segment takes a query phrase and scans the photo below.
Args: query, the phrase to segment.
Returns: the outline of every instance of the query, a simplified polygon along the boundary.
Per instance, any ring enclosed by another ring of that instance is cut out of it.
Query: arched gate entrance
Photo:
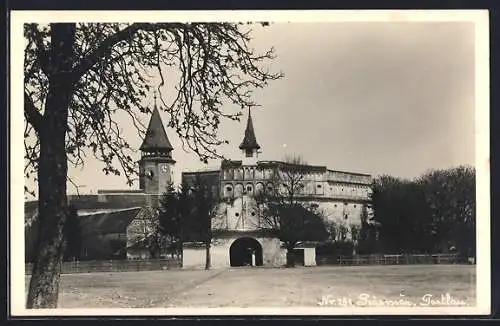
[[[250,237],[242,237],[235,240],[230,247],[230,267],[245,266],[263,266],[263,258],[262,247],[259,242],[255,239]]]

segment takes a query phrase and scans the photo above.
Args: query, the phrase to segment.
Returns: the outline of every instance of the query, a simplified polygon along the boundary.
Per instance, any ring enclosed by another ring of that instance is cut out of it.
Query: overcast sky
[[[380,175],[385,174],[409,178],[417,176],[431,168],[444,168],[465,164],[474,164],[474,25],[470,23],[448,22],[439,23],[431,22],[396,23],[392,22],[344,22],[340,23],[277,23],[265,28],[255,28],[251,45],[261,50],[274,45],[278,58],[272,63],[272,70],[284,72],[284,78],[255,93],[255,100],[262,106],[252,111],[257,140],[261,146],[263,160],[281,160],[288,154],[300,154],[309,164],[324,165],[331,169]],[[70,174],[82,187],[83,192],[95,192],[99,189],[127,189],[124,177],[104,176],[100,162],[88,160],[83,170],[70,168]],[[181,171],[196,170],[204,167],[194,155],[183,151],[173,130],[167,129],[167,133],[174,147],[173,156],[176,161],[175,181],[179,182]],[[220,149],[222,153],[233,159],[242,158],[238,146],[242,139],[247,117],[239,123],[223,124],[220,136],[230,141],[230,145]],[[125,134],[131,145],[140,146],[141,139],[131,127]],[[219,162],[210,162],[209,166],[216,168]],[[166,126],[168,114],[162,114]]]

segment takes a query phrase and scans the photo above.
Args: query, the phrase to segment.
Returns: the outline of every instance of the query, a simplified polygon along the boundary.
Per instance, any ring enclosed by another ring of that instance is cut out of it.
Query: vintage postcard
[[[13,316],[118,315],[481,315],[490,314],[489,26],[487,10],[464,10],[310,11],[11,11],[10,30],[11,215],[10,220],[10,311]]]

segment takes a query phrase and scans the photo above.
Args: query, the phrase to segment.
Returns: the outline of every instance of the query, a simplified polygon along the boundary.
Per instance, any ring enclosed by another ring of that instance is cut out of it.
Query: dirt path
[[[356,299],[363,292],[381,299],[391,299],[400,298],[402,294],[409,300],[418,301],[426,294],[431,294],[436,298],[447,293],[457,299],[464,300],[471,305],[475,305],[475,266],[429,265],[416,265],[414,266],[373,266],[339,267],[332,266],[318,267],[299,267],[291,269],[277,268],[257,268],[253,267],[206,270],[178,270],[110,273],[72,274],[62,275],[61,282],[59,307],[64,308],[129,308],[198,307],[268,307],[317,306],[326,298],[349,298]],[[26,277],[26,287],[29,283],[29,277]]]
[[[450,293],[454,298],[466,301],[473,306],[475,299],[474,283],[475,279],[475,273],[467,268],[428,267],[428,271],[423,266],[415,267],[388,267],[382,268],[378,267],[366,267],[340,268],[307,268],[283,269],[245,268],[231,269],[195,286],[178,292],[167,301],[165,307],[279,307],[302,306],[319,306],[325,299],[350,299],[354,302],[359,300],[360,295],[367,294],[371,300],[398,300],[402,298],[415,303],[419,303],[424,295],[431,294],[434,298],[438,298],[443,294]]]

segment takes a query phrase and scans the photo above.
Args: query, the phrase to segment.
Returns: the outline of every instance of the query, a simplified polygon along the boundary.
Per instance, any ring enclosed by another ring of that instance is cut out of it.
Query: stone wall
[[[262,247],[263,262],[263,266],[279,267],[285,265],[286,261],[286,249],[282,248],[280,240],[276,238],[262,237],[252,237],[257,240]],[[230,268],[230,248],[234,241],[241,237],[246,237],[246,235],[218,238],[213,240],[210,250],[211,264],[211,268]],[[185,244],[183,251],[183,268],[197,268],[202,269],[205,265],[205,249],[201,246],[194,246],[191,244]]]
[[[315,248],[304,248],[304,266],[316,266],[316,252]]]
[[[234,238],[224,238],[222,239],[214,239],[212,243],[211,250],[211,264],[213,268],[225,268],[230,267],[230,257],[229,252],[231,243],[234,241]]]
[[[281,248],[281,241],[276,238],[256,238],[261,244],[263,248],[263,260],[264,266],[269,266],[278,267],[286,265],[286,249]]]
[[[182,267],[186,269],[203,269],[205,266],[205,248],[200,246],[201,247],[190,247],[185,245],[183,249],[182,262]]]
[[[318,205],[319,209],[322,210],[328,220],[334,222],[338,224],[353,225],[361,225],[361,220],[363,205],[363,203],[355,202],[349,202],[338,200],[340,201],[334,201],[322,202],[324,201],[312,202]]]
[[[276,267],[284,265],[286,261],[286,250],[281,247],[281,243],[279,239],[275,238],[259,237],[253,238],[256,239],[262,247],[263,263],[264,266],[271,266]],[[211,249],[212,267],[230,267],[230,248],[234,241],[241,237],[240,236],[228,237],[230,238],[215,239]]]

